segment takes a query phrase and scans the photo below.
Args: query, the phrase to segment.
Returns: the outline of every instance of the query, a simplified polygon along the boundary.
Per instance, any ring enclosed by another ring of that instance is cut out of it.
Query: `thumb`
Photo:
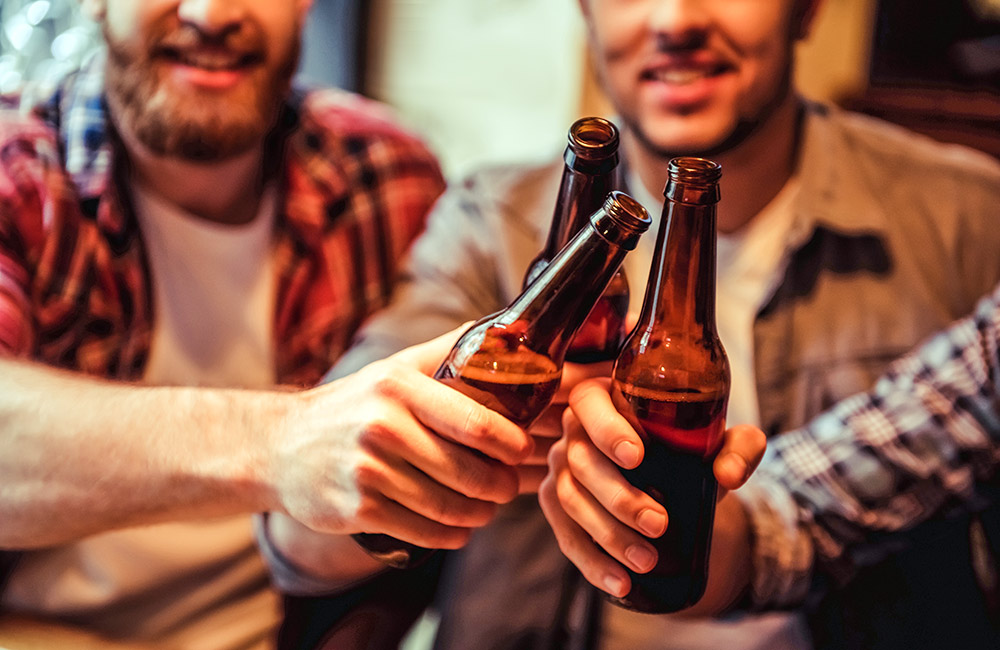
[[[421,372],[429,376],[435,372],[463,333],[472,325],[474,321],[467,322],[453,330],[424,343],[409,347],[391,356],[390,358],[416,368]]]

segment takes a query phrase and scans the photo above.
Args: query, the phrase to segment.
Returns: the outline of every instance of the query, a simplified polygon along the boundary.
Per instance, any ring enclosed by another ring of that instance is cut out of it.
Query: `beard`
[[[156,155],[200,162],[211,162],[233,157],[260,145],[273,127],[290,88],[291,80],[298,63],[300,45],[297,34],[273,61],[266,52],[263,30],[251,23],[238,31],[216,38],[206,36],[190,25],[179,25],[171,29],[162,24],[151,30],[152,38],[146,39],[141,48],[136,48],[112,38],[105,24],[104,32],[108,53],[105,79],[108,104],[117,127],[125,130]],[[252,52],[256,64],[248,70],[248,75],[234,87],[221,92],[195,90],[185,93],[172,84],[167,67],[171,61],[162,54],[165,46],[179,51],[205,45],[225,48],[235,52]]]
[[[783,71],[781,78],[771,94],[749,115],[741,116],[732,127],[713,143],[704,146],[682,150],[661,145],[655,139],[642,125],[640,120],[619,110],[623,122],[642,147],[664,160],[668,160],[680,156],[692,156],[713,159],[736,149],[760,131],[792,92],[792,69],[789,65]],[[790,50],[787,54],[791,56]]]

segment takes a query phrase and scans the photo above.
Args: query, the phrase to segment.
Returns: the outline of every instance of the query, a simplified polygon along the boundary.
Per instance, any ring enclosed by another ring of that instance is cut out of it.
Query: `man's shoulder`
[[[58,143],[58,134],[52,126],[35,114],[23,111],[15,107],[0,106],[0,193],[9,193],[15,184],[22,185],[33,171],[44,169],[51,171],[61,168],[61,160]]]
[[[56,129],[34,112],[20,107],[8,96],[1,96],[0,101],[0,147],[6,147],[15,142],[39,142],[56,143],[58,135]]]
[[[472,192],[483,200],[494,204],[516,207],[515,213],[542,200],[549,203],[557,190],[563,167],[561,158],[551,157],[541,160],[517,163],[500,163],[483,166],[466,176],[461,183],[463,188]],[[546,209],[550,212],[552,205],[546,205]]]
[[[882,169],[888,174],[898,174],[902,179],[930,174],[951,177],[958,182],[995,185],[1000,191],[1000,161],[983,152],[961,145],[942,142],[899,125],[874,117],[851,111],[821,106],[820,111],[853,156],[870,165],[872,169]]]

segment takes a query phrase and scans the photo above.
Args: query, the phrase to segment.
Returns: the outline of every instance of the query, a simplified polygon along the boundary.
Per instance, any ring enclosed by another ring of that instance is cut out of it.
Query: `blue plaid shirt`
[[[750,513],[755,535],[753,600],[760,606],[788,606],[803,600],[810,586],[814,564],[841,580],[849,579],[857,568],[882,560],[899,543],[888,534],[906,530],[938,513],[955,508],[975,509],[982,498],[976,485],[994,475],[1000,460],[1000,286],[980,301],[971,315],[959,320],[892,365],[871,391],[847,398],[800,429],[771,439],[760,469],[737,495]]]

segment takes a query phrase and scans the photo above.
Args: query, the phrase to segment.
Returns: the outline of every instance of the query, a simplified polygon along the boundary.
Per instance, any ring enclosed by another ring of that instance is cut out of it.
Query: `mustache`
[[[161,53],[174,54],[185,51],[204,49],[222,50],[263,59],[266,53],[266,42],[263,36],[263,31],[248,21],[228,25],[214,33],[207,32],[190,23],[184,23],[171,28],[164,28],[162,34],[153,38],[151,50],[154,54]]]

